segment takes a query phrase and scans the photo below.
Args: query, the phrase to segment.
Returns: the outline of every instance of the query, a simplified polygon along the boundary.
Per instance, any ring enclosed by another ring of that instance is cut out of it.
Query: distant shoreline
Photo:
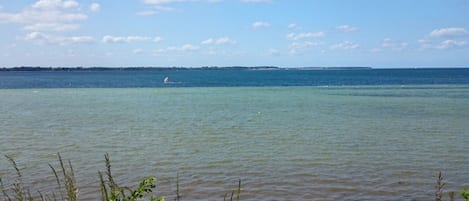
[[[359,66],[347,67],[292,67],[284,68],[286,67],[266,66],[256,66],[250,67],[240,66],[218,67],[217,66],[211,67],[44,67],[36,66],[38,67],[30,66],[22,66],[20,67],[6,67],[0,68],[0,71],[113,71],[120,70],[118,71],[135,70],[159,70],[163,71],[174,70],[370,70],[374,68],[370,67],[363,67]]]
[[[430,69],[434,70],[441,69],[469,69],[469,67],[413,67],[391,68],[377,68],[362,66],[358,66],[330,67],[288,67],[266,66],[255,66],[251,67],[243,66],[233,66],[219,67],[215,66],[205,67],[60,67],[23,66],[19,67],[1,67],[0,72],[5,71],[126,71],[147,70],[164,71],[197,70],[319,70],[317,71],[326,70],[389,70],[393,69],[406,70],[423,70]]]

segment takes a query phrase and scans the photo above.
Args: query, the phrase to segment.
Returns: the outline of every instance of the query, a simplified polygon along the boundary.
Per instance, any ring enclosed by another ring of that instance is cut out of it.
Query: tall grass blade
[[[76,185],[76,181],[74,173],[73,167],[70,160],[68,160],[69,167],[70,171],[67,174],[68,177],[67,178],[68,181],[66,182],[68,183],[67,187],[67,191],[69,194],[69,201],[77,201],[78,195],[78,189]]]
[[[98,171],[99,177],[100,177],[101,193],[101,201],[109,201],[108,193],[105,182],[103,176],[102,172]]]
[[[176,201],[179,201],[180,199],[179,184],[179,172],[177,172],[177,175],[176,188],[177,186],[176,191]]]
[[[238,182],[237,197],[237,201],[241,200],[240,199],[241,185],[241,181],[240,177]]]
[[[443,183],[443,177],[441,171],[440,171],[437,179],[437,183],[435,187],[436,188],[435,195],[435,201],[444,201],[442,200],[443,192],[443,188],[445,185],[445,183]]]
[[[30,201],[34,201],[34,199],[32,195],[31,194],[29,189],[28,188],[26,193],[27,195],[27,200]]]
[[[54,192],[52,192],[52,197],[48,195],[47,196],[48,200],[51,201],[57,201],[57,198]]]
[[[59,161],[63,175],[64,179],[66,194],[67,192],[67,201],[77,201],[78,193],[78,188],[76,187],[74,173],[71,164],[70,160],[68,160],[69,168],[71,170],[67,171],[67,170],[60,154],[59,152],[58,155]]]
[[[13,190],[15,193],[15,197],[17,201],[24,201],[25,199],[25,193],[23,184],[22,180],[22,176],[21,172],[18,167],[14,159],[13,158],[6,155],[4,156],[12,163],[17,175],[17,179],[14,184],[14,188]]]
[[[105,155],[105,161],[107,172],[108,179],[109,183],[110,190],[111,192],[115,192],[118,191],[118,187],[114,180],[112,176],[111,169],[111,167],[109,155],[107,152]]]
[[[67,196],[69,193],[68,194],[67,183],[67,175],[65,167],[62,159],[60,153],[57,153],[60,165],[63,175],[64,182],[65,188],[66,191],[67,189]],[[68,197],[67,200],[69,199]]]
[[[39,190],[38,192],[39,196],[41,199],[41,201],[46,201],[44,196]]]
[[[58,186],[58,190],[60,194],[62,200],[65,200],[63,194],[60,180],[58,175],[54,167],[53,167],[50,163],[49,166],[52,170],[56,179],[57,184]]]
[[[12,201],[5,188],[3,182],[1,178],[0,179],[0,188],[4,197],[4,201]]]

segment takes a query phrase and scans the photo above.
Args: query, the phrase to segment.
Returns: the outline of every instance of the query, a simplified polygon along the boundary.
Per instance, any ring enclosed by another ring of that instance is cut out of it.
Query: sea
[[[449,201],[448,192],[456,192],[456,199],[463,187],[469,187],[469,69],[440,68],[434,69],[299,70],[295,69],[273,69],[263,70],[241,69],[209,69],[161,70],[155,69],[16,71],[0,71],[0,178],[8,189],[16,180],[16,171],[5,155],[14,158],[22,174],[21,180],[35,194],[39,191],[44,194],[58,190],[55,177],[49,165],[60,169],[57,154],[73,165],[79,191],[79,200],[89,201],[100,200],[100,185],[98,173],[106,170],[104,155],[109,153],[114,180],[122,186],[136,187],[143,178],[156,176],[157,182],[154,194],[174,201],[178,191],[181,200],[229,200],[233,191],[235,199],[240,181],[240,200],[259,201],[282,200],[363,200],[424,201],[435,199],[435,187],[439,171],[443,176],[445,199]],[[170,80],[163,84],[165,76]]]

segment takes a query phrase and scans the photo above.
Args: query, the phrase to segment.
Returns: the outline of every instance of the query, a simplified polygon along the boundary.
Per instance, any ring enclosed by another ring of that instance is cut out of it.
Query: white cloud
[[[160,5],[163,4],[167,4],[183,2],[189,2],[200,1],[212,3],[220,2],[223,0],[144,0],[142,1],[146,4]]]
[[[399,51],[406,49],[408,47],[408,43],[403,42],[399,42],[393,41],[393,40],[389,38],[384,38],[381,44],[381,47],[385,49],[390,49],[394,50]]]
[[[214,43],[214,39],[210,38],[208,39],[207,39],[201,42],[202,45],[210,45]]]
[[[269,3],[272,1],[270,0],[241,0],[241,2],[248,3]]]
[[[262,28],[266,28],[271,26],[269,23],[261,21],[257,21],[257,22],[252,23],[252,27],[255,29]]]
[[[294,23],[290,23],[288,26],[289,29],[300,29],[302,28],[298,25]]]
[[[469,32],[465,28],[459,27],[450,27],[448,28],[435,29],[429,33],[429,34],[418,40],[421,49],[436,49],[443,50],[460,48],[464,48],[469,46],[465,40],[461,40],[461,38],[466,38],[469,36]],[[457,41],[456,38],[460,38]]]
[[[298,40],[310,38],[317,38],[325,36],[325,33],[323,32],[304,32],[306,33],[302,33],[294,34],[296,33],[291,33],[287,35],[287,39],[292,40]]]
[[[107,35],[102,38],[102,42],[107,43],[122,43],[139,42],[143,42],[152,40],[153,39],[149,37],[139,36],[115,36]]]
[[[431,43],[433,43],[432,41],[425,38],[421,39],[419,39],[418,42],[421,46],[420,47],[421,50],[426,49],[434,49],[434,45]]]
[[[341,26],[337,26],[336,29],[343,32],[350,32],[358,30],[356,29],[358,28],[348,25],[339,25]]]
[[[448,28],[436,29],[429,33],[429,36],[432,37],[436,38],[439,37],[450,37],[465,36],[469,35],[469,32],[464,29],[464,28],[455,27],[452,27]]]
[[[217,45],[230,44],[236,44],[236,41],[228,37],[222,37],[217,39],[209,38],[201,42],[202,45],[213,45],[213,44]]]
[[[158,36],[154,38],[153,41],[155,42],[159,42],[163,40],[163,38]]]
[[[80,25],[76,22],[86,20],[88,16],[80,12],[78,3],[73,0],[40,0],[17,12],[8,13],[6,12],[0,12],[0,22],[26,24],[22,29],[34,31],[69,31],[79,29]],[[68,9],[70,8],[78,8],[76,9]]]
[[[340,50],[348,50],[355,49],[359,48],[359,45],[355,43],[349,41],[345,41],[343,42],[331,45],[330,48],[330,49],[335,50],[339,49]]]
[[[165,50],[167,51],[192,51],[200,49],[198,48],[200,47],[190,44],[185,44],[179,47],[173,46],[171,46],[166,48]],[[164,53],[164,49],[159,49],[159,51],[163,52]],[[163,51],[160,51],[162,50],[163,50]]]
[[[147,10],[145,11],[141,11],[137,13],[136,14],[140,16],[148,16],[157,14],[157,11],[151,10]]]
[[[17,13],[0,13],[0,22],[19,23],[29,23],[62,22],[69,22],[83,20],[87,19],[87,15],[80,13],[67,13],[57,10],[49,10],[45,11],[41,10],[27,10]]]
[[[94,12],[98,12],[100,9],[100,4],[96,3],[92,3],[89,8],[90,10],[90,11]]]
[[[157,6],[152,7],[157,11],[155,12],[160,12],[164,11],[166,12],[176,10],[172,7],[166,6],[155,5]]]
[[[319,43],[312,42],[308,41],[304,41],[306,42],[294,42],[289,45],[288,49],[290,54],[297,54],[302,52],[312,47],[318,46],[321,44]]]
[[[185,44],[181,46],[172,46],[164,48],[157,49],[153,51],[153,53],[155,56],[159,56],[161,54],[168,52],[192,52],[200,49],[200,47],[195,45],[189,44]]]
[[[150,9],[136,13],[137,15],[142,16],[148,16],[157,14],[163,12],[167,12],[174,11],[175,9],[175,8],[167,6],[155,5],[150,8]]]
[[[444,41],[443,41],[434,48],[439,49],[444,49],[461,48],[469,46],[467,45],[469,44],[465,41],[464,41],[446,40]]]
[[[153,55],[156,56],[160,55],[162,53],[166,52],[166,49],[155,49],[157,50],[153,50]]]
[[[70,31],[79,29],[80,25],[78,24],[70,24],[52,23],[36,23],[34,24],[28,25],[24,27],[25,30],[34,31]]]
[[[382,51],[382,49],[380,48],[374,48],[370,49],[370,52],[375,53],[383,52]]]
[[[144,3],[149,4],[166,4],[178,2],[183,2],[187,0],[143,0]]]
[[[280,55],[280,53],[277,49],[271,48],[268,50],[269,55],[276,56]]]
[[[195,46],[191,44],[187,44],[183,45],[180,49],[180,50],[185,51],[193,51],[199,49],[199,47],[197,46]]]
[[[66,1],[58,0],[40,0],[38,1],[32,5],[33,8],[46,9],[53,9],[62,8],[66,9],[71,8],[78,7],[79,5],[76,1],[72,0],[64,0]]]
[[[142,49],[138,48],[136,50],[135,48],[132,52],[135,54],[140,54],[144,51]]]
[[[217,39],[215,42],[215,44],[219,45],[226,44],[236,44],[236,41],[231,39],[228,37],[224,37]]]
[[[218,52],[213,49],[208,49],[205,53],[205,54],[210,55],[216,55],[217,53]]]
[[[62,45],[72,44],[81,43],[93,43],[97,41],[92,37],[90,36],[73,36],[69,37],[61,36],[56,36],[40,33],[42,32],[33,32],[26,35],[25,40],[35,41],[41,43],[49,44]]]

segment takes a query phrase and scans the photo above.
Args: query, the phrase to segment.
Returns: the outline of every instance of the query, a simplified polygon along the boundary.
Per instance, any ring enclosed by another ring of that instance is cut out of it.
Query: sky
[[[246,66],[315,67],[351,66],[365,66],[379,68],[420,67],[469,67],[469,0],[288,0],[64,0],[0,0],[0,67],[31,66],[58,67],[150,67]]]

